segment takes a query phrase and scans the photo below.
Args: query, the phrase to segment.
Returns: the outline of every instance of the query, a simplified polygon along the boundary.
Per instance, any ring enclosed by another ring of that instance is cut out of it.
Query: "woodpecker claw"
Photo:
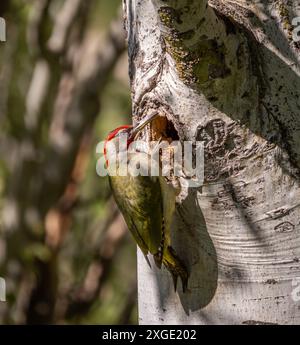
[[[172,276],[173,282],[175,293],[177,291],[177,287],[178,275],[177,275],[173,273],[171,274]]]
[[[181,276],[182,288],[184,293],[188,291],[188,278]]]

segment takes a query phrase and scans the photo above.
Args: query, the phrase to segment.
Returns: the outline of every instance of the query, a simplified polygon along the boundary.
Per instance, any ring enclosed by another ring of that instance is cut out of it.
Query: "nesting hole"
[[[172,121],[169,120],[165,117],[160,116],[152,122],[151,127],[151,140],[156,141],[160,139],[163,140],[167,140],[170,144],[170,142],[179,140],[179,137],[178,132],[175,127]]]

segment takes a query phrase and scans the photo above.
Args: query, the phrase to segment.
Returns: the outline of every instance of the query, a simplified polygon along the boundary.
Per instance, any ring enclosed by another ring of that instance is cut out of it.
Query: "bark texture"
[[[155,108],[169,120],[165,126],[152,128],[152,137],[178,137],[182,140],[197,140],[205,142],[205,182],[203,188],[183,190],[178,199],[173,227],[174,247],[190,269],[189,293],[174,293],[168,272],[148,268],[143,257],[139,254],[139,305],[140,323],[161,324],[255,324],[266,323],[295,324],[300,322],[300,308],[292,299],[293,279],[300,276],[300,239],[299,235],[300,201],[299,175],[300,161],[300,92],[299,45],[292,40],[292,19],[299,15],[299,6],[296,1],[278,1],[172,0],[124,0],[129,47],[130,69],[134,120]]]

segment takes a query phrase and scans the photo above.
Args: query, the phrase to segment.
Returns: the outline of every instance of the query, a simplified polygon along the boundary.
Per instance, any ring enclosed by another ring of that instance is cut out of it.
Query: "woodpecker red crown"
[[[104,144],[104,155],[106,163],[107,167],[108,166],[107,149],[107,143],[111,140],[115,138],[119,133],[121,131],[125,129],[129,129],[134,127],[131,125],[122,125],[124,126],[120,126],[110,132],[107,137]],[[129,146],[130,142],[131,144],[132,139],[128,139],[127,145]]]
[[[104,156],[106,161],[106,165],[108,166],[107,153],[107,148],[106,150],[107,144],[108,142],[113,139],[118,135],[120,131],[128,129],[130,129],[129,135],[127,143],[127,148],[135,139],[135,138],[138,134],[146,125],[150,123],[158,117],[160,115],[159,114],[155,112],[140,120],[135,126],[129,125],[125,125],[118,127],[112,131],[110,132],[105,141],[104,148]]]

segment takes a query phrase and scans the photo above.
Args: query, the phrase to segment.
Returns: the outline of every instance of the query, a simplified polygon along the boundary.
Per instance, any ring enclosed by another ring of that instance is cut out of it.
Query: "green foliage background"
[[[0,305],[0,322],[8,324],[29,323],[31,319],[38,323],[112,324],[137,322],[136,297],[136,269],[135,246],[127,232],[109,256],[104,258],[98,253],[106,251],[106,234],[112,226],[125,227],[117,212],[112,216],[113,205],[107,179],[98,177],[95,169],[98,158],[95,151],[97,143],[105,138],[107,132],[119,125],[129,122],[131,109],[129,83],[127,73],[127,54],[125,50],[120,56],[112,72],[108,74],[108,81],[104,89],[98,95],[99,104],[98,115],[92,125],[79,140],[88,138],[84,153],[84,165],[81,179],[76,185],[76,201],[66,216],[68,220],[67,224],[61,227],[63,238],[58,248],[53,251],[45,239],[45,227],[51,209],[59,209],[60,201],[54,203],[39,223],[37,236],[33,228],[23,226],[22,221],[15,227],[13,241],[5,220],[8,216],[8,200],[14,200],[20,205],[29,203],[23,207],[31,207],[29,199],[22,197],[22,189],[15,185],[26,185],[35,179],[34,175],[39,166],[38,158],[34,163],[28,176],[23,176],[22,169],[16,182],[16,172],[9,163],[10,156],[21,152],[24,139],[31,140],[37,144],[39,154],[46,156],[52,120],[51,114],[58,92],[58,87],[49,88],[41,123],[36,137],[26,129],[25,117],[28,92],[38,58],[38,53],[28,44],[28,28],[32,15],[40,0],[14,0],[1,2],[0,13],[7,22],[7,42],[0,44],[0,145],[0,256],[0,276],[7,279],[7,303]],[[47,303],[56,305],[55,310],[68,303],[93,275],[87,276],[93,262],[98,260],[97,267],[105,267],[105,278],[98,283],[101,288],[92,299],[88,308],[77,308],[71,315],[54,311],[50,316],[38,318]],[[92,0],[87,17],[88,23],[82,34],[100,38],[104,37],[121,4],[121,0]],[[55,19],[65,2],[61,0],[53,0],[40,30],[40,40],[45,43],[50,37]],[[51,299],[38,301],[34,291],[45,272],[45,268],[51,265],[50,281],[55,283],[55,300]],[[51,71],[54,81],[60,81],[63,64],[61,60]],[[47,199],[48,188],[40,184],[38,193]],[[68,176],[61,198],[72,181],[72,176]],[[10,274],[14,268],[17,274]],[[26,298],[20,294],[27,292]],[[30,309],[31,302],[35,308]],[[65,216],[62,211],[61,220]],[[32,310],[36,318],[31,316]]]

